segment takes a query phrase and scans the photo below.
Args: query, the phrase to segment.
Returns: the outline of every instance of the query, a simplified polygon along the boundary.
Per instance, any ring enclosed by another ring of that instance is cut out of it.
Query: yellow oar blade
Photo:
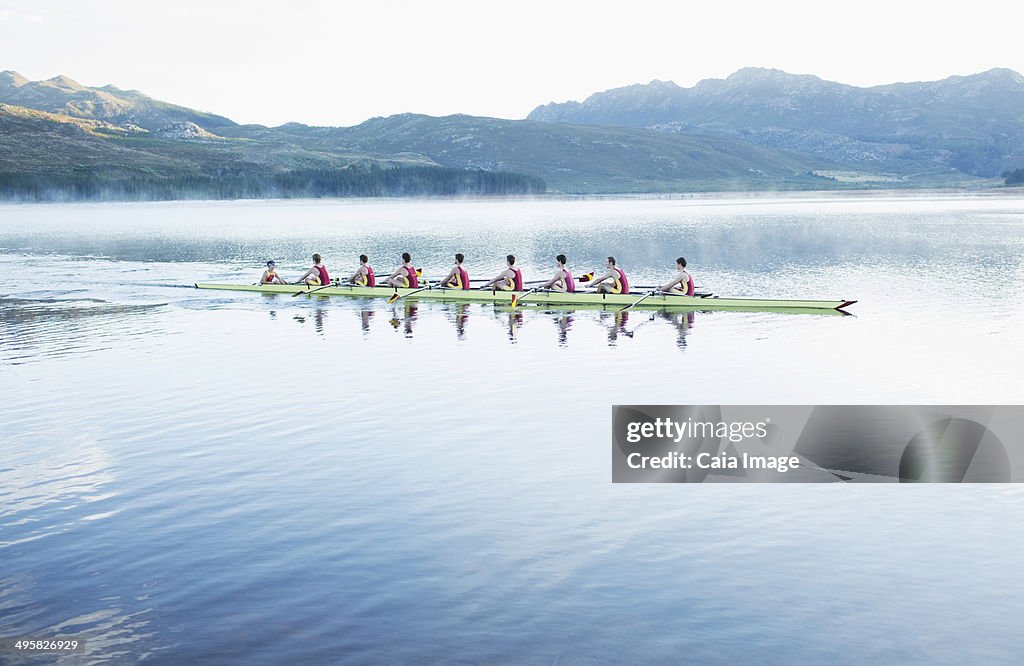
[[[594,279],[594,272],[590,272],[579,276],[578,281],[581,282],[588,282]]]
[[[400,296],[398,292],[397,291],[388,299],[387,304],[390,304],[396,301]]]
[[[519,298],[518,294],[514,294],[512,297],[511,305],[512,309],[517,307]]]

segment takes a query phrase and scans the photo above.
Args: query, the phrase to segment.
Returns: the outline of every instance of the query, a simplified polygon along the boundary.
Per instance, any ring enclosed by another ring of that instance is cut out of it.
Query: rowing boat
[[[767,311],[820,313],[830,311],[840,311],[856,302],[848,300],[819,300],[701,297],[662,293],[657,293],[646,298],[634,307],[641,309]],[[317,295],[371,298],[388,298],[397,293],[401,296],[417,290],[411,288],[367,287],[340,284],[328,287],[270,284],[261,285],[212,283],[196,283],[195,288],[202,289],[253,292],[272,294],[313,292]],[[644,294],[610,294],[591,292],[570,293],[546,290],[533,292],[520,298],[524,305],[573,306],[582,305],[620,308],[637,302]],[[517,292],[496,290],[461,290],[433,286],[422,289],[410,296],[410,300],[467,302],[511,305],[512,297]]]

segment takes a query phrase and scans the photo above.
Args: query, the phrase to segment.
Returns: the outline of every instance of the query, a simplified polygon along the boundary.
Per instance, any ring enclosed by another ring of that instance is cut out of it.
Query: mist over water
[[[1024,400],[1020,351],[1024,346],[1024,199],[1001,197],[798,197],[758,199],[228,202],[0,206],[0,453],[0,635],[82,635],[92,662],[279,662],[451,660],[515,662],[814,660],[1001,661],[1017,656],[1021,584],[1019,531],[1012,529],[1023,498],[1016,486],[618,486],[610,484],[610,404],[1018,403]],[[721,295],[856,299],[851,317],[760,313],[603,311],[350,299],[194,290],[194,281],[255,282],[271,257],[285,277],[298,277],[318,251],[335,277],[347,277],[365,251],[380,276],[408,249],[428,277],[446,274],[455,252],[464,252],[472,278],[493,278],[511,251],[529,279],[547,278],[562,251],[576,274],[599,267],[613,253],[636,285],[663,281],[683,254],[699,283]]]

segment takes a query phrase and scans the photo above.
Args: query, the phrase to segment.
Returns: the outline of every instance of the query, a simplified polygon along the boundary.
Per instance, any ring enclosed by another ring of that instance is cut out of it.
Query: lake
[[[1012,404],[1024,402],[1024,197],[983,195],[805,195],[650,199],[405,201],[296,201],[0,206],[0,453],[0,636],[82,636],[88,663],[476,662],[517,663],[811,661],[993,662],[1019,658],[1023,538],[1016,528],[1024,494],[1016,485],[612,485],[609,453],[612,404]],[[455,252],[464,252],[472,278],[494,277],[511,251],[529,280],[549,276],[561,251],[579,274],[614,254],[636,285],[663,281],[684,254],[698,284],[727,296],[856,299],[850,315],[562,310],[261,294],[195,290],[194,281],[255,282],[269,258],[286,278],[298,277],[318,251],[336,278],[350,274],[365,251],[380,276],[408,249],[428,277],[446,274]]]

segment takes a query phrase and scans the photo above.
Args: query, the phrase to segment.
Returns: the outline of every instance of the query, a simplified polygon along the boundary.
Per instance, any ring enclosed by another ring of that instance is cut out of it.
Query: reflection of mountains
[[[155,332],[157,327],[148,323],[142,315],[146,315],[166,304],[127,305],[111,303],[94,299],[32,299],[0,297],[0,363],[19,364],[36,359],[109,349],[117,337],[142,335]]]

